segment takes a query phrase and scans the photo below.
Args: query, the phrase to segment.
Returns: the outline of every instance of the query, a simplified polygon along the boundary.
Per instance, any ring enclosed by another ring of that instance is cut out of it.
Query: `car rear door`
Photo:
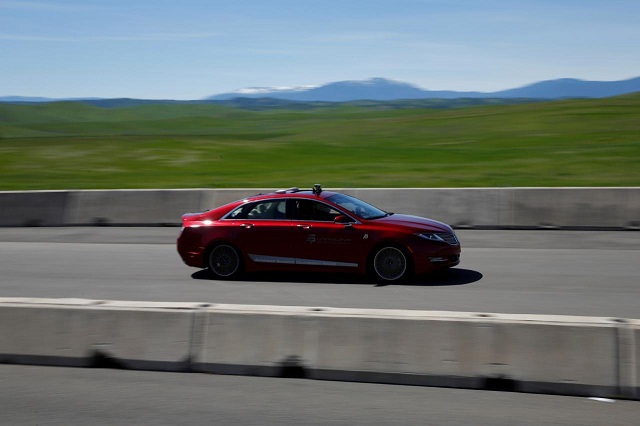
[[[293,226],[293,222],[286,217],[286,199],[263,200],[246,206],[244,211],[232,219],[236,228],[235,239],[238,246],[252,262],[267,264],[295,264],[294,249],[294,240],[297,229]]]

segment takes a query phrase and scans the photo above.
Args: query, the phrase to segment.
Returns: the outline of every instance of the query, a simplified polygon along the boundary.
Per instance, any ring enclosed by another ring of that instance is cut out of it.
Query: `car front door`
[[[327,204],[319,201],[304,199],[293,200],[294,221],[297,234],[295,240],[296,264],[311,266],[315,269],[332,268],[343,268],[347,270],[359,267],[361,262],[360,241],[363,237],[363,233],[352,223],[342,223],[336,222],[335,218],[339,216],[345,217],[342,213]]]

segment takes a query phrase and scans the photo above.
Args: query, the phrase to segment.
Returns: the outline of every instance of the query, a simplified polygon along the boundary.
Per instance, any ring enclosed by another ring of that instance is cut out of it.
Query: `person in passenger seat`
[[[248,218],[253,219],[262,219],[267,218],[267,207],[265,203],[261,203],[263,204],[259,204],[252,209],[248,215]]]
[[[311,202],[304,200],[299,200],[296,202],[297,206],[297,220],[313,220],[313,213],[312,209]]]

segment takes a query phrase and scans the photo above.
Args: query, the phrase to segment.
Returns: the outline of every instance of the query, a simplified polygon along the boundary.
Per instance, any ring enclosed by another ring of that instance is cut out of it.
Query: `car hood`
[[[414,228],[417,230],[422,230],[436,232],[444,232],[449,233],[453,232],[452,228],[446,224],[435,220],[417,216],[398,214],[395,214],[377,219],[376,218],[375,222],[383,223],[392,225],[405,226]]]

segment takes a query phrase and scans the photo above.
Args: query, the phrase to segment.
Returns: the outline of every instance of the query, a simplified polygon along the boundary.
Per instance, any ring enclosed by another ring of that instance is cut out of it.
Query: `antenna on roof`
[[[322,189],[321,184],[314,184],[313,189],[313,194],[316,195],[320,195],[322,193]]]

